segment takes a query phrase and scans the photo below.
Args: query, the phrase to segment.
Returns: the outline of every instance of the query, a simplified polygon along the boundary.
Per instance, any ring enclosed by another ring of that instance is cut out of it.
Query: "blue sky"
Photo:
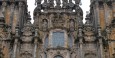
[[[83,9],[84,15],[84,19],[86,15],[86,11],[89,11],[90,0],[81,0],[81,5],[82,3],[81,8]],[[32,19],[33,17],[33,13],[35,6],[35,0],[27,0],[28,4],[28,11],[30,11],[31,17]],[[33,21],[32,20],[32,22],[33,22]]]

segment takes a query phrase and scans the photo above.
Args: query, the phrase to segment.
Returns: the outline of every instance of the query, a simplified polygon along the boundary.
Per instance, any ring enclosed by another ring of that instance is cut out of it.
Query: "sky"
[[[83,10],[84,14],[84,18],[85,20],[86,12],[87,11],[89,11],[90,0],[81,0],[81,7]],[[33,19],[33,12],[35,8],[35,0],[27,0],[28,4],[28,11],[30,11],[31,18]],[[32,21],[33,23],[33,20]]]

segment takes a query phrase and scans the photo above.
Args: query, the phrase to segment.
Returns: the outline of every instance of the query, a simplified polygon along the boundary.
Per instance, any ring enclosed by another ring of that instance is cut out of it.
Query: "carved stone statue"
[[[54,7],[54,0],[48,0],[49,2],[49,7],[52,8]]]
[[[59,8],[60,10],[61,5],[60,7],[61,1],[60,0],[56,0],[56,8],[58,9]]]
[[[74,31],[75,25],[75,23],[73,19],[72,18],[69,22],[69,27],[70,25],[69,29],[70,27],[70,31]]]
[[[43,26],[43,31],[46,31],[48,28],[48,23],[47,19],[43,19],[43,23],[42,28]]]
[[[66,8],[67,6],[68,0],[62,0],[63,4],[63,8]]]
[[[78,14],[79,15],[83,16],[83,11],[79,5],[80,4],[76,4],[75,7],[76,14],[77,12]]]

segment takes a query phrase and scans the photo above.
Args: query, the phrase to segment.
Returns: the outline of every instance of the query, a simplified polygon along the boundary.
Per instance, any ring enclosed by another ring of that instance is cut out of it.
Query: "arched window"
[[[53,58],[64,58],[62,56],[58,55]]]

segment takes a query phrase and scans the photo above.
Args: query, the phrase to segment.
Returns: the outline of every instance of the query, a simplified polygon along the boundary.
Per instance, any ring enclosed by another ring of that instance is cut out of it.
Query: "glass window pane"
[[[48,38],[49,37],[46,37],[44,43],[44,47],[47,48],[48,46],[48,41],[49,43]]]
[[[72,47],[73,43],[73,39],[71,35],[69,37],[69,47]]]
[[[52,37],[52,43],[53,47],[63,47],[64,45],[64,32],[53,32]]]

